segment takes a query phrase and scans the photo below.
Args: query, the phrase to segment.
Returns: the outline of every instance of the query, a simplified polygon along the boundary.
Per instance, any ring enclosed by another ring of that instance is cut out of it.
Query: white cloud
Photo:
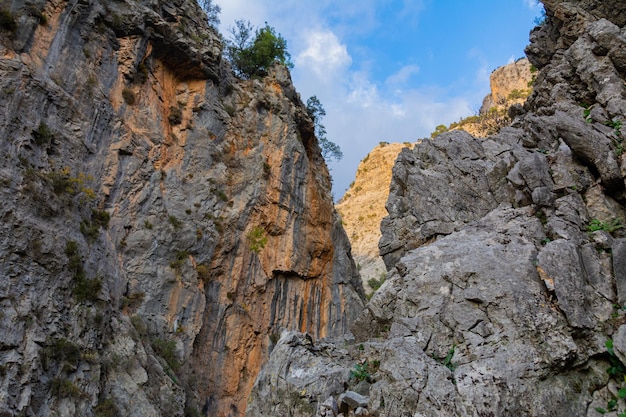
[[[306,66],[315,73],[318,77],[327,76],[343,70],[350,66],[352,59],[348,53],[346,45],[341,43],[335,34],[330,31],[325,30],[321,31],[310,32],[306,37],[306,49],[300,52],[295,59],[295,64],[299,66]]]
[[[291,77],[304,102],[309,97],[316,94],[328,114],[322,121],[327,130],[327,138],[341,146],[344,156],[341,161],[329,163],[333,177],[335,198],[339,198],[353,179],[359,162],[382,141],[394,142],[415,141],[430,134],[437,125],[451,123],[471,113],[469,99],[458,96],[449,99],[450,91],[435,87],[415,87],[410,85],[421,69],[415,64],[401,63],[396,72],[376,79],[373,75],[377,58],[357,49],[351,50],[351,41],[380,28],[376,11],[382,4],[376,0],[364,0],[360,3],[348,2],[285,0],[278,3],[265,0],[218,0],[222,9],[222,33],[238,19],[250,20],[253,25],[262,25],[266,20],[286,39],[295,64]],[[423,0],[406,0],[404,10],[397,10],[408,20],[417,21]],[[485,66],[485,73],[476,76],[488,79],[489,71]],[[482,60],[479,51],[474,51],[477,59]]]
[[[528,8],[529,8],[532,10],[537,10],[541,9],[542,5],[538,0],[524,0],[524,2]]]
[[[391,86],[397,86],[402,85],[409,81],[412,76],[418,74],[420,69],[418,65],[406,65],[394,74],[393,74],[386,79],[385,83]]]

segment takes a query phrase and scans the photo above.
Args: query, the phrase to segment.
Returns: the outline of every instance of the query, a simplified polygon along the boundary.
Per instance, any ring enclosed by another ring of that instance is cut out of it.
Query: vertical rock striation
[[[193,0],[84,2],[57,0],[29,2],[7,1],[0,5],[10,23],[0,31],[0,99],[4,110],[0,115],[0,277],[0,387],[0,415],[126,415],[131,416],[242,415],[255,376],[284,329],[308,332],[317,338],[344,334],[362,307],[362,290],[348,242],[332,204],[329,176],[305,109],[284,67],[278,67],[263,80],[238,81],[222,61],[220,39]]]

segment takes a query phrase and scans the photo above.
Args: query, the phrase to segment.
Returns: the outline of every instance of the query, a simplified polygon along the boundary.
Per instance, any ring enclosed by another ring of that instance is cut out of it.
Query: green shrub
[[[45,122],[41,122],[36,130],[33,131],[32,134],[36,144],[40,146],[46,144],[50,143],[54,137],[53,133]]]
[[[249,248],[253,253],[258,253],[264,248],[267,243],[268,239],[263,228],[259,226],[255,226],[248,234],[247,236],[249,243]]]
[[[80,230],[83,235],[91,242],[96,240],[100,232],[100,228],[107,229],[109,225],[110,218],[110,214],[106,211],[102,210],[92,210],[92,215],[91,219],[86,219],[80,222]]]
[[[318,140],[319,145],[321,149],[323,158],[328,162],[334,159],[334,160],[338,161],[343,158],[343,154],[339,146],[326,137],[326,129],[321,120],[326,114],[325,110],[318,98],[314,95],[308,99],[306,105],[307,113],[314,123],[315,134]]]
[[[370,374],[368,370],[368,362],[364,362],[363,364],[357,364],[354,366],[354,370],[350,370],[350,379],[354,379],[358,382],[364,381],[370,378]]]
[[[437,136],[448,131],[448,128],[444,125],[439,125],[434,129],[436,130],[431,133],[431,139],[433,139]]]
[[[287,50],[287,41],[279,34],[277,34],[273,28],[266,24],[265,27],[255,30],[250,23],[242,20],[237,20],[235,28],[230,29],[231,35],[231,39],[227,41],[225,53],[237,75],[243,78],[262,77],[267,75],[269,69],[276,61],[291,68],[293,65],[290,60],[290,55]],[[256,36],[252,39],[253,30]]]
[[[9,10],[3,7],[0,11],[0,30],[10,33],[12,36],[17,30],[17,25],[16,16]]]
[[[109,398],[99,402],[93,410],[95,417],[116,417],[120,414],[118,409],[113,399]]]
[[[382,273],[379,279],[373,278],[369,279],[367,282],[371,289],[374,291],[378,290],[386,280],[386,273]]]
[[[136,102],[136,98],[135,94],[132,90],[128,88],[124,88],[122,91],[122,96],[125,103],[130,106],[134,105]]]
[[[92,176],[80,173],[75,177],[71,175],[71,169],[66,166],[57,171],[52,171],[44,176],[52,186],[53,190],[57,195],[61,195],[65,193],[73,197],[74,196],[81,195],[80,199],[84,202],[92,201],[96,198],[95,191],[90,187],[86,185],[88,183],[94,180]]]
[[[178,229],[182,226],[182,222],[181,221],[177,219],[177,217],[173,215],[169,215],[168,220],[172,226],[176,229]]]
[[[51,360],[61,365],[68,365],[75,368],[79,364],[81,357],[81,350],[79,346],[63,338],[52,341],[48,340],[46,345],[41,352],[41,358],[44,369],[48,369],[48,361]]]
[[[85,395],[76,385],[69,380],[61,377],[58,377],[53,379],[50,383],[50,390],[53,395],[60,398],[79,398]]]
[[[175,352],[176,344],[174,340],[169,340],[155,339],[152,343],[152,347],[156,354],[160,356],[164,359],[171,369],[175,371],[179,370],[181,365],[177,357]]]
[[[100,292],[102,288],[102,281],[100,278],[96,278],[90,279],[85,278],[83,279],[77,280],[74,288],[72,292],[77,301],[81,302],[86,301],[93,302],[97,301]]]
[[[168,120],[171,125],[180,125],[182,122],[182,111],[177,107],[172,106],[171,108],[170,106],[170,113],[168,117]]]
[[[171,261],[169,265],[173,269],[180,272],[181,269],[184,264],[189,256],[189,253],[186,251],[178,251],[174,260]]]
[[[209,269],[205,264],[200,264],[196,266],[196,271],[198,275],[198,278],[205,281],[209,279],[210,278],[210,274]]]
[[[78,244],[74,241],[68,241],[66,244],[65,253],[68,257],[68,268],[73,275],[74,287],[71,294],[80,302],[87,301],[93,302],[97,301],[102,285],[102,280],[99,278],[88,279],[84,270],[83,263],[78,250]],[[81,222],[81,232],[82,230],[82,224]]]
[[[611,221],[606,223],[601,221],[597,219],[592,219],[587,227],[587,231],[590,232],[601,231],[599,230],[606,231],[612,233],[617,230],[623,228],[623,226],[619,218],[616,218]]]

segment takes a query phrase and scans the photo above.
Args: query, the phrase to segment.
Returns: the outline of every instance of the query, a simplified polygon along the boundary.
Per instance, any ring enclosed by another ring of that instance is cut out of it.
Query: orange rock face
[[[0,36],[0,71],[6,113],[0,116],[7,143],[2,148],[2,179],[16,189],[1,189],[6,202],[11,195],[14,219],[5,223],[8,231],[22,226],[45,243],[45,262],[56,265],[47,272],[29,258],[11,271],[27,270],[47,287],[45,297],[21,287],[20,297],[30,300],[62,299],[58,306],[42,301],[37,314],[50,318],[53,328],[42,327],[35,340],[73,340],[97,358],[84,365],[94,377],[88,381],[81,371],[66,378],[86,394],[74,403],[54,400],[47,387],[16,387],[15,393],[37,392],[33,413],[47,416],[49,406],[71,415],[92,415],[94,404],[103,399],[114,401],[120,415],[181,415],[186,407],[212,416],[243,415],[253,382],[283,329],[306,331],[316,338],[344,334],[362,307],[363,292],[347,238],[332,204],[330,179],[308,116],[286,68],[278,67],[262,80],[237,80],[221,58],[220,39],[202,20],[196,1],[161,2],[157,11],[137,2],[96,2],[75,4],[59,0],[46,2],[42,10],[23,9],[20,2],[8,2],[20,24],[12,36]],[[85,278],[101,284],[88,301],[77,302],[70,292],[77,284],[71,280],[65,246],[72,241]],[[95,331],[87,319],[66,311],[71,307],[88,316],[94,308],[109,327]],[[78,181],[85,192],[52,190],[52,180],[61,174],[74,186]],[[21,356],[28,343],[34,361],[42,348],[22,334],[15,353]],[[94,214],[107,212],[107,224],[88,229]],[[39,126],[48,136],[35,145],[33,137]],[[15,186],[36,191],[37,203]],[[35,12],[47,15],[47,24],[37,24]],[[52,366],[44,382],[57,377]],[[1,246],[0,256],[17,249]]]

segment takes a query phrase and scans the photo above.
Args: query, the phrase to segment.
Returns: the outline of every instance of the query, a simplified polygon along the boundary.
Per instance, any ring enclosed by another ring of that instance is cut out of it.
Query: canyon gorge
[[[315,132],[315,124],[283,65],[274,65],[264,77],[237,78],[223,55],[223,40],[194,0],[3,0],[0,5],[0,279],[0,416],[293,416],[615,416],[626,414],[626,212],[624,139],[626,114],[626,7],[621,0],[543,0],[547,19],[531,33],[526,59],[514,63],[522,81],[508,93],[496,82],[480,113],[495,109],[507,117],[506,126],[480,133],[465,125],[410,144],[381,144],[363,161],[354,184],[336,210],[331,195],[331,181]],[[361,279],[386,277],[369,301]]]

